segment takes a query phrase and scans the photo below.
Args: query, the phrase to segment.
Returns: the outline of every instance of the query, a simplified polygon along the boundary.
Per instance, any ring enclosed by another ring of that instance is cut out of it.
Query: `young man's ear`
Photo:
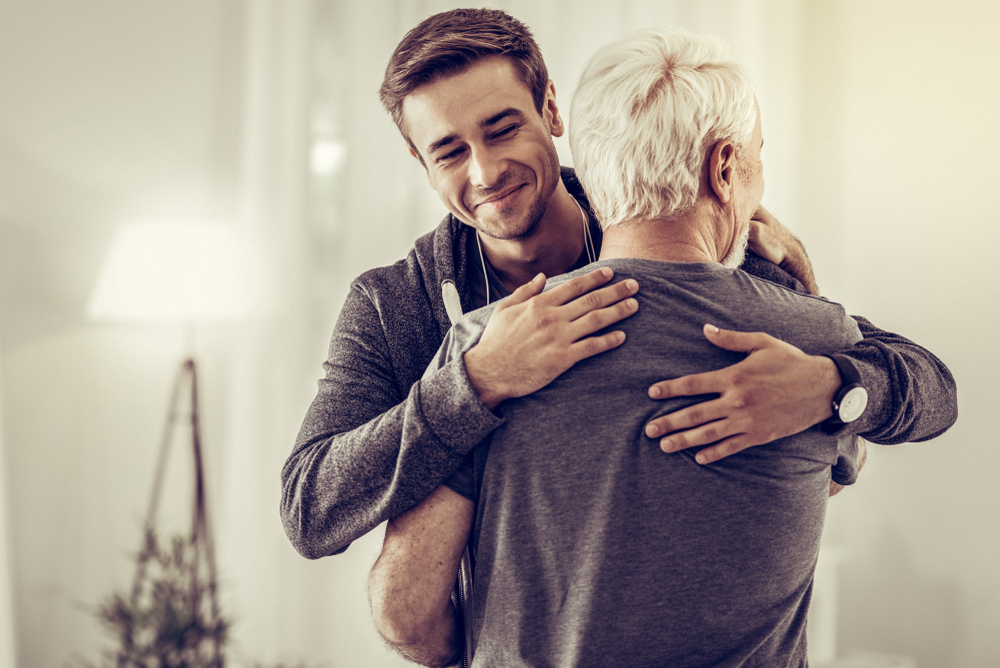
[[[716,143],[712,149],[709,158],[709,185],[721,204],[727,204],[732,199],[736,165],[736,148],[731,140],[723,140]]]
[[[557,106],[555,89],[553,80],[547,82],[542,111],[543,119],[548,123],[551,135],[559,138],[565,133],[565,126],[562,120]]]

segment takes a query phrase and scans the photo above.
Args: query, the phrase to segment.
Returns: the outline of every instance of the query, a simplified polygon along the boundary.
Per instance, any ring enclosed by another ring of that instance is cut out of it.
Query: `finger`
[[[615,272],[609,267],[603,267],[564,282],[551,290],[545,295],[552,304],[559,305],[567,303],[607,283],[613,278]]]
[[[775,338],[761,332],[740,332],[722,329],[707,323],[703,328],[704,334],[709,341],[718,347],[732,351],[750,353],[778,342]]]
[[[702,426],[727,416],[726,408],[723,402],[719,400],[712,400],[699,403],[649,421],[645,428],[645,434],[652,439],[669,434]]]
[[[727,369],[715,370],[717,371],[705,372],[681,377],[656,383],[650,387],[648,393],[651,399],[658,400],[681,396],[694,396],[704,394],[721,394],[726,388],[724,373]]]
[[[502,310],[516,304],[522,303],[537,295],[543,291],[546,283],[546,278],[544,273],[539,273],[527,283],[519,287],[505,300],[496,307],[496,310]]]
[[[724,440],[698,452],[695,458],[698,463],[703,465],[713,463],[737,453],[754,445],[753,441],[741,434]]]
[[[568,348],[568,355],[571,366],[581,360],[601,353],[617,347],[624,343],[626,337],[624,332],[619,330],[608,333],[599,336],[587,337],[571,344]]]
[[[633,279],[627,279],[619,282],[585,294],[567,303],[562,307],[564,316],[571,321],[575,321],[595,311],[620,302],[637,293],[639,288],[638,283]]]
[[[766,209],[763,205],[759,205],[752,216],[752,220],[761,222],[766,225],[776,220],[776,218],[769,212]]]
[[[659,445],[664,452],[676,452],[693,447],[715,444],[738,433],[732,426],[733,422],[729,420],[717,420],[689,430],[673,433],[661,439]]]
[[[607,327],[632,315],[639,309],[638,301],[632,297],[606,307],[591,311],[583,316],[572,321],[566,330],[571,342],[575,341]]]

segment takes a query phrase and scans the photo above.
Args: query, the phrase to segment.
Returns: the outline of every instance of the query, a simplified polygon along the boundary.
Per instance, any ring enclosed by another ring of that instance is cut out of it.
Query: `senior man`
[[[839,305],[741,272],[752,217],[764,192],[760,114],[748,75],[729,58],[721,41],[678,31],[644,33],[599,50],[588,64],[573,100],[570,140],[579,177],[605,233],[599,263],[568,275],[569,280],[597,267],[613,269],[617,277],[641,283],[636,314],[616,325],[627,336],[624,345],[582,361],[533,394],[504,402],[505,421],[474,449],[473,461],[416,507],[388,524],[384,547],[370,577],[373,611],[381,633],[407,656],[426,665],[450,665],[459,658],[461,631],[450,596],[461,554],[468,542],[476,560],[470,651],[473,666],[777,667],[806,665],[806,620],[832,470],[850,479],[858,464],[854,438],[836,434],[865,407],[851,360],[835,354],[863,339],[857,325]],[[736,363],[744,356],[712,345],[703,335],[721,328],[770,334],[783,346],[810,355],[830,355],[842,375],[839,414],[815,426],[704,466],[691,449],[666,457],[645,426],[692,403],[692,399],[651,400],[646,389],[659,378],[710,372]],[[492,325],[489,308],[465,316],[449,333],[428,374],[468,355]]]

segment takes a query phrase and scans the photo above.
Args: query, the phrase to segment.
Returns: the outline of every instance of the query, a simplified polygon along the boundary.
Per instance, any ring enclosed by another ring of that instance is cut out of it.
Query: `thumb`
[[[704,335],[713,345],[730,351],[750,353],[762,347],[766,342],[767,335],[759,332],[740,332],[721,329],[711,324],[705,324],[703,328]]]

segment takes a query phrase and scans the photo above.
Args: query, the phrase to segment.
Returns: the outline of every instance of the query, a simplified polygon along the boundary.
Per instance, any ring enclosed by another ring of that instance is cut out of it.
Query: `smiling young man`
[[[383,103],[450,213],[435,231],[417,240],[410,256],[393,265],[372,270],[354,280],[331,341],[324,377],[282,473],[282,521],[292,544],[307,558],[341,553],[352,541],[421,501],[457,469],[473,447],[504,422],[502,401],[539,390],[574,364],[621,345],[623,334],[609,327],[636,312],[636,281],[610,282],[614,272],[601,267],[544,292],[545,277],[580,268],[597,259],[602,231],[572,170],[560,169],[552,138],[566,131],[540,53],[526,26],[497,10],[453,10],[430,17],[407,34],[390,59],[381,91]],[[649,392],[653,398],[716,393],[717,399],[655,419],[646,428],[666,452],[713,443],[697,454],[700,464],[801,430],[832,417],[832,400],[844,381],[829,358],[806,354],[766,335],[724,332],[707,334],[714,344],[750,354],[741,362],[720,371],[656,383]],[[931,438],[954,420],[955,385],[946,367],[922,347],[859,320],[865,340],[843,353],[854,362],[870,396],[868,411],[842,431],[884,444]],[[750,248],[771,260],[749,254],[743,270],[792,287],[800,285],[778,266],[802,265],[804,254],[797,242],[773,220],[752,222]],[[454,319],[502,298],[479,342],[461,357],[423,374]]]

